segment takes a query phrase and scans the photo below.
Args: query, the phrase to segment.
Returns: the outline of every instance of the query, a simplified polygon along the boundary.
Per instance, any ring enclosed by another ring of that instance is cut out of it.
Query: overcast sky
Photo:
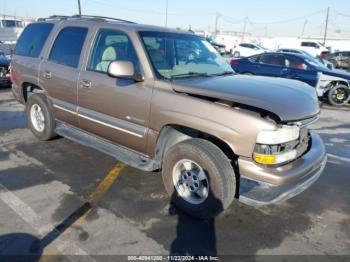
[[[296,0],[290,1],[280,0],[168,0],[168,27],[180,27],[186,29],[190,26],[194,29],[213,30],[217,11],[220,15],[218,25],[221,30],[243,31],[244,18],[247,18],[247,31],[256,35],[283,36],[297,36],[301,34],[305,23],[305,35],[318,36],[323,33],[327,7],[330,7],[329,35],[339,34],[345,37],[350,37],[350,0]],[[81,0],[82,13],[117,17],[147,24],[165,25],[166,0]],[[44,17],[54,14],[70,15],[78,13],[77,0],[0,0],[0,7],[1,13],[12,14],[19,16]]]

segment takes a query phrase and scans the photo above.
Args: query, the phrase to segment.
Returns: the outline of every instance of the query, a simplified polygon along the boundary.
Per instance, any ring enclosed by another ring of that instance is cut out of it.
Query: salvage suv
[[[257,206],[276,203],[291,198],[306,189],[318,179],[326,163],[326,155],[323,143],[318,135],[308,130],[307,126],[317,120],[319,112],[318,100],[314,89],[303,83],[293,80],[243,76],[235,74],[228,64],[207,41],[200,37],[189,33],[115,19],[86,16],[60,17],[55,16],[35,22],[26,27],[17,43],[11,65],[12,89],[16,99],[25,105],[29,128],[38,139],[47,140],[59,135],[104,152],[133,167],[146,171],[161,171],[165,187],[175,205],[190,214],[200,217],[213,217],[228,207],[235,198],[244,203]]]

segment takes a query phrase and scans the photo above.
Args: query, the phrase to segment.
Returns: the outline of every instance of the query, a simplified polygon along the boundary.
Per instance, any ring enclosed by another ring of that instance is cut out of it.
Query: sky
[[[295,0],[291,1],[281,0],[168,0],[168,17],[167,26],[172,27],[179,27],[183,29],[206,30],[213,31],[217,12],[219,15],[217,28],[221,30],[242,32],[246,20],[246,32],[261,36],[300,36],[304,30],[304,35],[315,36],[323,35],[327,8],[330,8],[328,35],[350,37],[350,0]],[[166,0],[81,0],[82,14],[89,14],[116,17],[142,23],[160,25],[166,25]],[[46,17],[53,14],[68,15],[78,14],[78,0],[0,0],[0,13],[30,17]]]

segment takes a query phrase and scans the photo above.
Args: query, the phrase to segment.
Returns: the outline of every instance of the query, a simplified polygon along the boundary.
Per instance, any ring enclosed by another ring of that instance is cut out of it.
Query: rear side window
[[[17,55],[32,57],[37,57],[39,56],[48,37],[54,25],[49,23],[38,23],[34,24],[31,24],[26,27],[22,33],[19,39],[15,48],[14,54]]]
[[[88,30],[87,28],[77,27],[67,27],[62,29],[58,35],[53,45],[49,58],[50,61],[60,64],[76,68],[78,67],[81,53],[85,40]]]
[[[271,54],[266,54],[261,56],[260,63],[265,64],[277,66],[283,67],[284,65],[284,60],[283,56],[279,55]]]

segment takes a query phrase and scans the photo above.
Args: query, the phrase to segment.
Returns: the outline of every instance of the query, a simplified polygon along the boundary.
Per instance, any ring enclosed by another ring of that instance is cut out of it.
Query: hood
[[[283,121],[291,121],[309,118],[319,113],[319,105],[315,89],[302,82],[279,78],[262,77],[254,76],[233,75],[229,76],[206,78],[194,78],[177,80],[173,82],[173,90],[179,92],[226,100],[262,109],[273,113],[279,117]]]
[[[350,81],[350,73],[342,70],[333,69],[335,70],[324,71],[322,72],[323,74],[332,76],[346,79],[346,80]]]

